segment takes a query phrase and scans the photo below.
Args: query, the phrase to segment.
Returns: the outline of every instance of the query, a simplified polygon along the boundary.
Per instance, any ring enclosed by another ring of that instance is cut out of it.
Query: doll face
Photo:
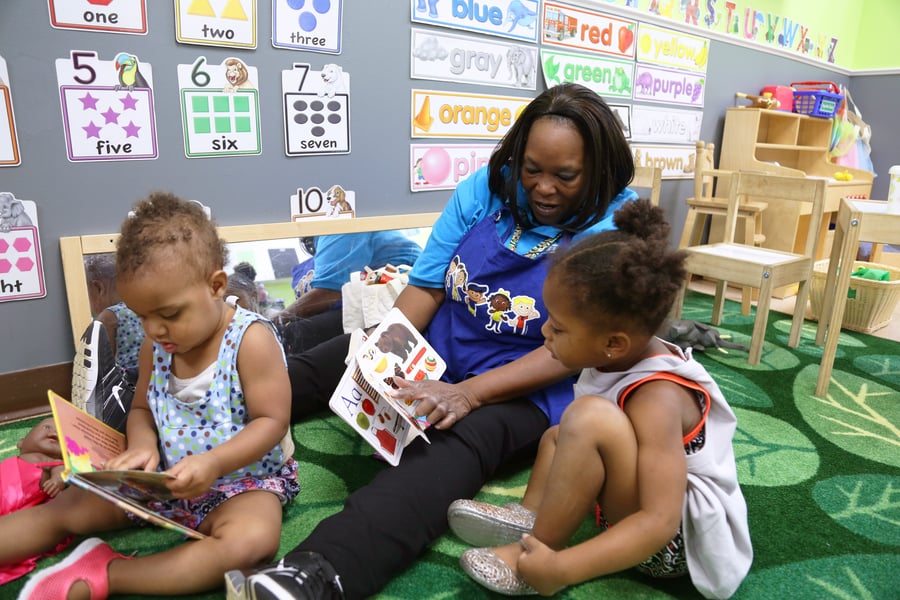
[[[62,455],[56,428],[52,418],[46,418],[38,423],[18,442],[17,446],[21,454],[32,453],[41,453],[51,457],[60,458]]]

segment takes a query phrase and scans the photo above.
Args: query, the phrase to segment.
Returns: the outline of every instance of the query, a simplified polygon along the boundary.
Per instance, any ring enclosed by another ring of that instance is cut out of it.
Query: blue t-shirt
[[[343,285],[348,282],[350,273],[363,270],[367,266],[373,269],[381,268],[388,264],[396,266],[403,265],[414,265],[423,249],[413,240],[400,231],[376,231],[351,234],[341,234],[320,236],[315,239],[315,251],[313,271],[313,277],[310,283],[311,288],[316,288],[340,291]]]
[[[450,200],[434,224],[424,251],[419,258],[410,274],[410,284],[433,289],[444,287],[445,275],[450,261],[460,241],[475,224],[503,207],[501,199],[490,193],[488,185],[488,166],[484,166],[459,184]],[[613,221],[613,213],[627,201],[637,200],[638,194],[626,187],[612,200],[604,217],[589,228],[573,235],[571,240],[576,241],[584,236],[615,228]],[[523,230],[517,248],[518,254],[523,254],[539,243],[556,235],[560,230],[551,225],[538,225],[532,228]],[[497,223],[497,231],[503,243],[507,244],[512,234],[511,216],[507,211]],[[520,207],[527,207],[527,195],[520,183],[517,202]]]

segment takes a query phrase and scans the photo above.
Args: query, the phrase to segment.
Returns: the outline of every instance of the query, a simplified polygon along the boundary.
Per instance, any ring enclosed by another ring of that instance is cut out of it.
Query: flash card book
[[[171,493],[164,482],[175,477],[165,473],[136,470],[101,470],[107,460],[116,456],[126,449],[125,436],[121,433],[77,407],[52,391],[47,391],[58,435],[64,463],[63,480],[68,484],[75,485],[115,504],[122,509],[150,522],[179,532],[191,538],[202,539],[204,535],[174,520],[182,515],[178,509],[161,512],[151,507],[151,503],[171,499]],[[190,513],[185,510],[184,517]]]
[[[445,362],[398,309],[392,309],[378,327],[353,350],[352,342],[346,370],[329,403],[330,408],[354,429],[392,466],[398,465],[404,447],[414,438],[420,436],[428,441],[425,431],[427,424],[414,414],[415,407],[393,398],[394,377],[417,381],[439,379],[446,368]]]

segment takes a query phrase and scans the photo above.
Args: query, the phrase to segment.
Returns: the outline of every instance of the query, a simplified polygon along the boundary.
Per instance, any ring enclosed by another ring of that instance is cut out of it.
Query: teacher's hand
[[[415,412],[417,416],[425,416],[428,423],[439,429],[446,429],[467,415],[478,406],[476,399],[465,391],[461,386],[438,381],[410,381],[395,377],[393,382],[400,388],[394,392],[394,398],[409,405],[416,404]]]

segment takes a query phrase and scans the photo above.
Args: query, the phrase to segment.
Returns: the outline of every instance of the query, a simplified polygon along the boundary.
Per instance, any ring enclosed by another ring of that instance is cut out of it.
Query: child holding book
[[[224,303],[227,276],[223,270],[227,249],[199,204],[178,199],[170,194],[156,193],[136,205],[134,212],[123,224],[117,248],[117,286],[123,301],[141,317],[147,336],[141,351],[139,381],[127,425],[128,449],[105,465],[111,469],[162,470],[176,477],[168,485],[176,499],[170,503],[191,512],[189,526],[208,536],[150,556],[125,557],[95,537],[82,542],[64,561],[32,576],[19,598],[99,599],[121,593],[182,596],[221,587],[224,573],[230,569],[246,569],[272,558],[279,546],[282,506],[298,494],[296,463],[281,447],[290,419],[290,386],[281,348],[270,324],[257,314]],[[116,506],[73,485],[50,502],[0,518],[0,538],[18,542],[0,546],[0,565],[46,550],[70,533],[78,535],[121,528],[138,522]]]
[[[463,540],[476,545],[507,545],[466,550],[459,559],[466,573],[487,588],[507,595],[554,594],[567,586],[633,567],[656,578],[689,575],[694,586],[707,598],[727,598],[733,594],[748,571],[752,560],[745,502],[738,484],[732,442],[737,420],[715,382],[690,353],[655,336],[685,278],[683,253],[668,249],[669,228],[660,209],[643,200],[623,206],[615,215],[616,231],[601,232],[572,246],[554,261],[544,284],[543,297],[549,315],[543,327],[546,348],[566,367],[583,370],[575,387],[575,401],[564,411],[560,424],[545,432],[522,503],[501,507],[465,499],[454,502],[447,511],[451,529]],[[571,547],[565,546],[586,515],[598,504],[602,534]]]

